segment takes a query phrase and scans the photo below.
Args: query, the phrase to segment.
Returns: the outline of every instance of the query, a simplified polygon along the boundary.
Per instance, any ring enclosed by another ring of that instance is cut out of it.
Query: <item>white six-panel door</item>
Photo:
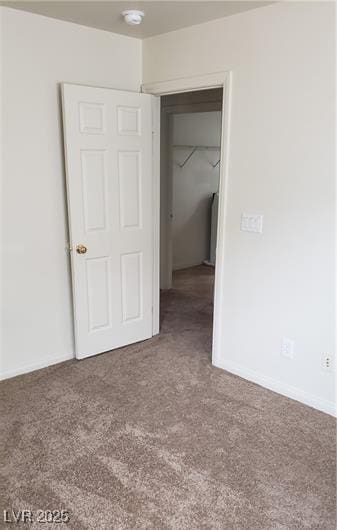
[[[74,85],[64,84],[62,89],[69,221],[74,309],[76,358],[82,358],[149,338],[152,334],[153,229],[152,224],[152,141],[151,96],[142,94]]]

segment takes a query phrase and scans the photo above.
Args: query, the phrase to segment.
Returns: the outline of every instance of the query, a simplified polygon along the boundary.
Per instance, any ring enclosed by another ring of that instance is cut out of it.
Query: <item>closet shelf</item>
[[[190,149],[191,151],[184,161],[180,164],[179,162],[178,164],[180,168],[183,168],[197,150],[219,150],[221,146],[215,146],[187,145],[173,145],[173,148],[186,149]],[[220,162],[220,159],[214,164],[210,163],[214,169]]]
[[[184,145],[178,144],[180,145],[173,145],[174,148],[189,149],[195,149],[193,148],[200,149],[210,150],[214,149],[216,150],[220,149],[220,146],[216,146],[196,145]]]

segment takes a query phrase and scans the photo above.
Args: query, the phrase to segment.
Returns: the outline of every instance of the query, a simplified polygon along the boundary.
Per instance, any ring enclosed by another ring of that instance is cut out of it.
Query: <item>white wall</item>
[[[219,165],[215,168],[211,167],[219,160],[220,150],[197,150],[183,168],[179,166],[191,152],[191,149],[181,149],[173,146],[220,146],[221,136],[221,112],[203,112],[201,113],[179,114],[172,115],[172,128],[173,148],[171,152],[172,159],[173,199],[172,237],[173,255],[173,269],[176,270],[197,265],[210,258],[210,226],[211,200],[213,193],[218,192],[219,180]]]
[[[139,91],[141,79],[141,44],[139,40],[6,8],[0,8],[2,13],[1,42],[2,48],[3,167],[3,180],[2,217],[4,226],[3,237],[3,332],[1,376],[4,377],[50,364],[73,356],[73,341],[71,295],[68,253],[66,249],[67,236],[65,190],[62,144],[59,85],[62,81]]]
[[[224,287],[225,308],[223,312],[224,340],[222,356],[215,363],[229,370],[324,410],[332,412],[334,397],[333,374],[321,369],[321,353],[334,351],[334,194],[335,42],[336,20],[333,2],[281,2],[244,13],[148,39],[143,42],[143,79],[145,83],[231,70],[233,81],[228,194],[228,205],[226,217],[226,281]],[[242,212],[265,214],[263,235],[240,232],[240,216]],[[281,357],[280,352],[282,336],[295,339],[295,355],[292,361]]]

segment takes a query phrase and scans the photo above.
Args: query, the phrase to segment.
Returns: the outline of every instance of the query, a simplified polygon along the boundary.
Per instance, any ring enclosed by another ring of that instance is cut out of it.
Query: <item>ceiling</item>
[[[36,1],[19,1],[12,0],[5,2],[1,0],[0,4],[22,10],[113,32],[140,38],[145,38],[201,23],[273,3],[270,1],[237,0],[231,1],[132,1],[103,1],[99,0],[81,1],[56,1],[52,0]],[[143,23],[139,26],[129,26],[125,23],[121,14],[124,9],[141,9],[145,14]]]

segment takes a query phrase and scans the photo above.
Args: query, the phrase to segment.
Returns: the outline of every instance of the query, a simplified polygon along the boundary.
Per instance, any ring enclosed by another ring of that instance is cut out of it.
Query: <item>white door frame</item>
[[[142,92],[158,96],[214,88],[223,88],[222,128],[219,194],[218,226],[217,237],[214,298],[212,363],[218,366],[221,359],[221,346],[223,343],[222,337],[224,300],[223,296],[225,273],[225,246],[226,242],[225,237],[226,231],[225,227],[227,204],[229,155],[230,120],[231,102],[231,71],[212,73],[207,75],[190,77],[145,84],[142,85]],[[158,195],[154,205],[155,217],[155,222],[159,223],[159,199]],[[155,249],[155,255],[159,261],[159,249]],[[155,233],[159,234],[159,226],[155,226]],[[158,148],[155,152],[157,158],[159,155]],[[158,159],[155,163],[158,170]],[[159,121],[159,114],[157,118]]]

